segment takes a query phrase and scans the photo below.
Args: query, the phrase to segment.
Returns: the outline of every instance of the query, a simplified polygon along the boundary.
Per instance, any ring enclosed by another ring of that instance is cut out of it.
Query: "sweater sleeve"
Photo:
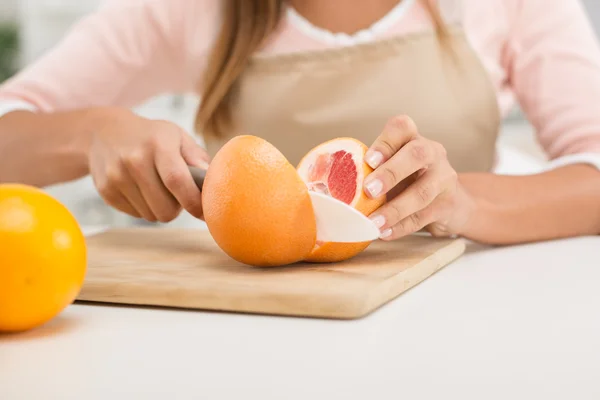
[[[14,105],[20,104],[46,112],[52,112],[99,106],[115,106],[132,107],[153,96],[167,92],[183,92],[194,90],[198,82],[204,57],[210,46],[211,37],[203,26],[216,26],[215,21],[205,21],[215,16],[215,1],[157,0],[110,0],[95,12],[78,21],[61,42],[36,61],[0,86],[0,103]],[[204,35],[204,44],[200,46],[193,40]],[[201,15],[205,20],[190,21]]]
[[[568,160],[586,162],[600,165],[597,156],[600,152],[600,47],[580,0],[505,0],[511,17],[511,29],[504,60],[510,83],[522,109],[536,130],[539,142],[551,159],[551,165],[561,165]]]

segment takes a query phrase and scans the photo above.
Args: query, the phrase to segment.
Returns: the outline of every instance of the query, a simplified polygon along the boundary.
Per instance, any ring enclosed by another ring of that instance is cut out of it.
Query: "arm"
[[[60,45],[34,64],[0,87],[0,102],[24,101],[32,109],[9,112],[0,118],[0,182],[18,182],[41,186],[67,181],[90,174],[102,198],[111,206],[126,213],[152,221],[169,222],[184,208],[196,217],[202,218],[201,194],[192,179],[188,166],[206,167],[207,158],[203,149],[187,134],[174,124],[141,118],[127,109],[152,96],[165,92],[181,92],[193,89],[201,72],[204,57],[212,42],[210,33],[218,24],[216,1],[158,0],[116,0],[80,22]],[[202,40],[199,44],[188,40]]]
[[[509,75],[509,81],[523,110],[536,130],[539,142],[552,160],[549,169],[545,172],[529,176],[495,176],[491,174],[467,174],[460,177],[460,182],[476,201],[475,215],[464,231],[465,235],[493,243],[514,243],[600,233],[600,106],[600,53],[595,35],[579,1],[545,0],[512,0],[506,2],[508,14],[512,22],[504,63]]]
[[[138,116],[126,109],[116,108],[88,108],[83,110],[44,114],[36,114],[26,111],[11,112],[0,119],[0,127],[18,133],[18,141],[12,135],[0,135],[2,150],[4,157],[0,164],[0,182],[18,182],[41,186],[78,178],[90,173],[101,196],[111,206],[135,217],[153,221],[170,222],[184,209],[200,219],[203,215],[200,191],[193,181],[188,165],[207,169],[208,157],[202,148],[198,146],[190,136],[175,125],[164,121],[152,121]]]
[[[88,150],[90,146],[91,136],[110,115],[112,111],[101,109],[90,109],[79,111],[52,113],[35,113],[27,111],[14,111],[0,118],[0,183],[7,182],[17,182],[42,187],[83,177],[89,173],[88,160]]]
[[[501,176],[490,174],[463,174],[458,178],[462,186],[472,199],[473,211],[468,221],[459,233],[470,239],[492,244],[512,244],[585,235],[595,235],[600,233],[600,174],[594,165],[572,164],[531,176]]]
[[[78,178],[88,173],[87,151],[91,135],[111,114],[124,112],[113,108],[129,108],[155,95],[166,92],[182,92],[193,88],[200,70],[199,64],[190,67],[184,44],[189,36],[184,17],[190,10],[184,9],[185,1],[138,0],[112,1],[78,23],[61,43],[12,79],[0,86],[0,102],[20,101],[30,105],[30,112],[14,111],[0,117],[0,182],[13,181],[43,186]]]
[[[392,240],[425,228],[437,237],[458,234],[475,241],[491,244],[512,244],[600,233],[600,53],[596,39],[579,2],[559,0],[502,0],[509,13],[512,27],[505,53],[505,69],[509,72],[508,83],[516,94],[523,109],[536,129],[539,141],[551,159],[550,167],[544,172],[528,176],[500,176],[489,173],[457,174],[449,163],[442,146],[421,136],[413,121],[406,117],[393,118],[370,149],[366,159],[375,170],[366,180],[365,189],[372,197],[386,192],[390,201],[370,217],[382,229],[382,239]]]
[[[376,170],[365,179],[364,187],[367,194],[374,198],[386,193],[388,202],[369,216],[381,230],[381,239],[393,240],[424,229],[436,236],[460,235],[478,242],[497,245],[512,244],[600,233],[600,173],[595,165],[600,166],[596,155],[583,163],[583,154],[556,159],[546,172],[527,176],[503,176],[490,173],[469,173],[457,174],[448,161],[443,146],[420,135],[414,122],[406,115],[391,119],[365,156],[365,161]]]

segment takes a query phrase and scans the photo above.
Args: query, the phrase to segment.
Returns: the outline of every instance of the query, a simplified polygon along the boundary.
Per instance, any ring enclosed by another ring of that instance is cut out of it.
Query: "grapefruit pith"
[[[249,135],[241,135],[229,140],[213,158],[205,178],[202,197],[204,217],[209,231],[221,249],[232,258],[247,265],[262,267],[280,266],[300,262],[309,255],[316,243],[316,223],[308,189],[296,170],[279,150],[263,139]]]
[[[367,216],[384,204],[385,200],[385,195],[372,199],[365,194],[363,188],[364,178],[374,170],[363,159],[368,148],[364,143],[352,138],[339,138],[322,143],[311,150],[300,162],[297,168],[298,173],[305,182],[309,190],[324,193],[344,202]],[[361,243],[317,243],[311,253],[303,260],[310,262],[339,262],[353,257],[366,249],[372,242],[363,242]]]

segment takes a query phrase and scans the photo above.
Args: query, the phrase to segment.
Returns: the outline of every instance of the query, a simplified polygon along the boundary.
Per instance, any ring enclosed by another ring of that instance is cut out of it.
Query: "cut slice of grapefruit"
[[[322,143],[311,150],[300,162],[297,168],[298,173],[305,183],[309,190],[326,194],[346,203],[360,212],[368,216],[382,205],[385,201],[385,195],[372,199],[365,194],[363,188],[364,178],[374,170],[363,159],[368,148],[364,143],[352,138],[339,138]],[[339,262],[353,257],[366,249],[372,242],[352,243],[325,243],[317,242],[312,252],[305,260],[311,262]]]

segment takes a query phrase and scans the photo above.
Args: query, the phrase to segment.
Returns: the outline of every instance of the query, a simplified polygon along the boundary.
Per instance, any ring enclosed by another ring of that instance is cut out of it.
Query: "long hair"
[[[217,136],[229,124],[231,117],[229,106],[238,80],[254,52],[258,50],[271,33],[276,29],[282,16],[286,0],[224,0],[224,12],[221,31],[212,50],[203,80],[205,86],[201,89],[202,99],[196,118],[196,130],[209,132]],[[420,0],[427,9],[434,24],[439,41],[449,36],[439,9],[433,0]]]

